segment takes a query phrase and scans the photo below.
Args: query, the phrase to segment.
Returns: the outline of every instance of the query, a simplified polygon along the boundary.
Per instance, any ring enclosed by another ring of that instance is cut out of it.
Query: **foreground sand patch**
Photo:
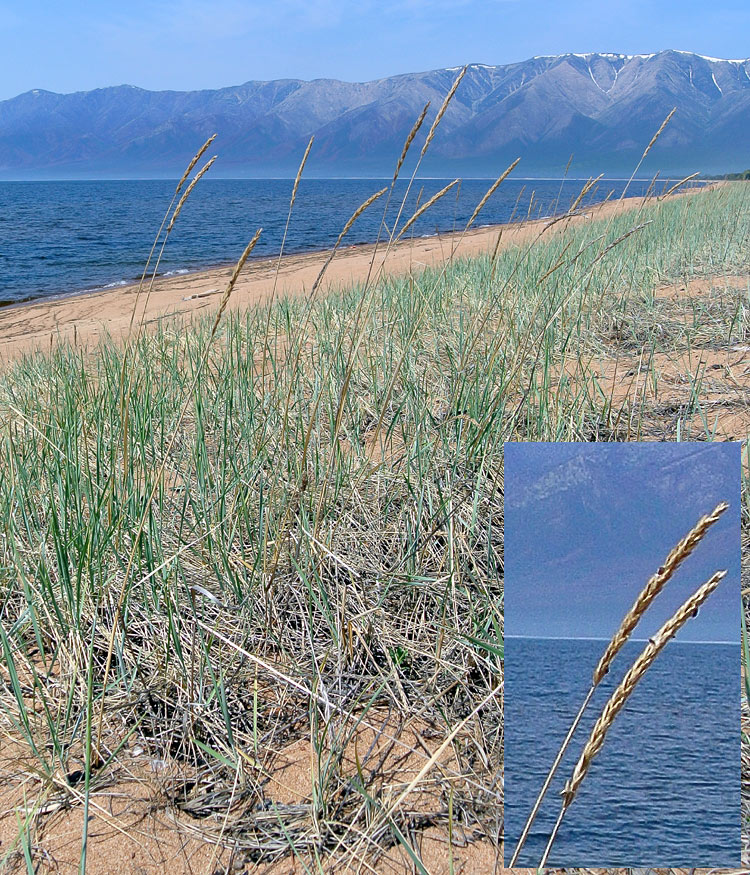
[[[670,439],[679,419],[690,424],[693,437],[713,434],[716,439],[742,441],[746,439],[750,430],[750,345],[734,344],[720,349],[695,349],[674,354],[656,353],[594,360],[589,363],[585,377],[589,395],[597,404],[609,407],[611,417],[637,421],[641,415],[646,417],[648,431],[661,427],[665,439]],[[569,366],[569,376],[580,386],[580,374],[576,375],[573,366]]]
[[[730,274],[722,276],[695,277],[687,280],[663,285],[656,288],[653,293],[655,298],[672,300],[677,299],[694,298],[708,296],[713,292],[723,293],[727,291],[745,291],[750,292],[750,274]]]
[[[377,797],[371,816],[392,804],[410,785],[414,787],[394,814],[402,833],[429,873],[496,872],[499,824],[494,816],[489,818],[494,840],[478,822],[461,820],[460,795],[477,791],[474,776],[462,770],[451,746],[435,758],[434,766],[420,778],[423,766],[433,758],[445,735],[436,726],[415,720],[406,723],[390,713],[372,711],[361,724],[354,718],[328,741],[312,743],[308,736],[282,744],[268,766],[250,781],[250,794],[219,792],[184,764],[152,760],[143,744],[137,743],[121,756],[118,766],[98,784],[91,796],[87,871],[96,875],[116,871],[150,875],[156,873],[266,872],[270,874],[305,872],[305,863],[315,871],[316,819],[312,811],[315,788],[329,795],[325,804],[334,807],[337,797],[350,795],[352,815]],[[7,779],[0,790],[0,860],[10,853],[5,872],[26,871],[23,850],[14,846],[24,811],[43,809],[29,829],[29,852],[39,872],[78,872],[84,811],[78,790],[44,793],[28,758],[21,760],[22,746],[16,744],[16,756],[4,755],[1,768]],[[338,830],[338,840],[319,855],[327,872],[413,873],[414,861],[385,822],[369,836],[365,834],[367,819],[352,818],[351,829]],[[449,822],[446,800],[455,791],[455,811]],[[364,778],[365,792],[353,791],[352,784]],[[501,812],[501,796],[493,801],[494,812]],[[330,779],[320,773],[335,763]],[[251,843],[242,832],[251,829],[255,837]],[[289,842],[297,844],[297,860],[290,850]]]

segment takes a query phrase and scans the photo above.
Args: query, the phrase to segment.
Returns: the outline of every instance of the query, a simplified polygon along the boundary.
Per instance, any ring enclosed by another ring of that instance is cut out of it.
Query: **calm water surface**
[[[740,863],[740,713],[739,646],[670,642],[646,674],[608,732],[607,738],[567,813],[548,862],[552,866],[624,867],[629,866],[739,867]],[[540,786],[589,687],[591,674],[607,642],[508,638],[505,647],[505,853],[509,859]],[[517,865],[532,866],[538,864],[560,807],[559,793],[572,770],[591,729],[609,695],[644,646],[631,641],[622,649],[609,676],[602,682],[541,807]]]
[[[175,182],[162,180],[132,181],[0,182],[0,304],[124,284],[139,278],[165,210],[171,200]],[[186,272],[235,261],[258,226],[264,229],[254,255],[260,257],[278,254],[288,210],[291,180],[204,180],[196,187],[180,216],[161,264],[160,273]],[[294,253],[330,247],[356,207],[390,180],[302,180],[289,231],[285,252]],[[581,189],[582,181],[514,181],[506,181],[488,202],[477,223],[490,224],[565,211]],[[429,210],[413,228],[416,236],[462,228],[489,185],[488,180],[466,180]],[[345,240],[349,244],[375,241],[378,233],[384,200],[363,214]],[[403,217],[411,215],[421,194],[422,202],[443,187],[447,181],[432,179],[415,182]],[[619,197],[624,181],[601,181],[588,197],[587,202],[602,201],[610,192]],[[407,185],[398,185],[388,220],[393,220]],[[628,192],[635,195],[645,193],[649,183],[635,181]]]

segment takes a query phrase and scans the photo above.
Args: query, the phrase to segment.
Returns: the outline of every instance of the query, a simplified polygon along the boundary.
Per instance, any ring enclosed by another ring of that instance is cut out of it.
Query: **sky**
[[[750,3],[743,0],[589,0],[300,0],[131,0],[127,3],[97,3],[92,0],[0,0],[0,100],[37,88],[64,93],[126,83],[144,88],[184,90],[228,86],[255,79],[331,77],[351,81],[364,81],[390,75],[472,63],[505,64],[543,54],[596,51],[648,53],[667,48],[687,50],[716,57],[743,58],[750,54]]]
[[[722,500],[731,504],[673,576],[647,612],[633,636],[648,639],[700,585],[719,569],[727,569],[728,575],[677,637],[684,641],[740,641],[740,443],[655,443],[548,444],[508,443],[505,449],[505,507],[504,540],[505,582],[505,631],[508,636],[610,638],[649,577],[656,571],[676,543]]]

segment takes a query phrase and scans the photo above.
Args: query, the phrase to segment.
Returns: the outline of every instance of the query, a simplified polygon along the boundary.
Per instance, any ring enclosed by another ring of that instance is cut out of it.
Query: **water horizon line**
[[[176,175],[134,176],[80,176],[76,175],[55,177],[39,176],[0,176],[0,182],[152,182],[156,181],[177,182],[180,176]],[[206,178],[204,182],[225,181],[294,181],[295,175],[279,176],[228,176],[218,175]],[[588,182],[592,177],[554,176],[516,176],[507,181],[516,182]],[[385,175],[362,176],[304,176],[305,181],[389,181],[392,177]],[[652,176],[635,177],[630,181],[628,177],[602,176],[597,183],[616,182],[652,182]],[[474,176],[465,175],[457,177],[463,181],[493,181],[497,177],[480,175]],[[424,176],[419,175],[414,180],[448,181],[456,177],[437,175]],[[678,176],[660,177],[659,181],[665,183],[679,181]],[[702,182],[707,180],[696,180]]]
[[[503,638],[535,640],[564,640],[609,642],[612,638],[604,637],[574,636],[553,636],[531,635],[511,635],[506,633]],[[674,643],[681,644],[706,644],[736,646],[740,646],[741,641],[711,640],[694,640],[674,639]],[[640,643],[646,643],[651,639],[647,638],[630,638],[629,641]]]

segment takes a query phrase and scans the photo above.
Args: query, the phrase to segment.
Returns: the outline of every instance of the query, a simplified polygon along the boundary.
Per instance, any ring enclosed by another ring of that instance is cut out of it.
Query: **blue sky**
[[[505,446],[505,634],[535,637],[610,637],[642,588],[673,547],[701,517],[724,499],[731,505],[673,576],[636,629],[635,637],[648,638],[715,570],[728,569],[728,574],[698,613],[677,635],[683,640],[739,641],[740,618],[740,443],[660,443],[544,444],[510,443]]]
[[[214,88],[255,79],[332,77],[356,81],[471,62],[499,64],[522,60],[537,54],[596,51],[639,53],[673,47],[718,57],[736,58],[750,56],[750,4],[745,0],[551,0],[274,0],[131,0],[127,3],[97,3],[80,0],[0,0],[0,100],[34,88],[65,92],[125,83],[152,89]]]

